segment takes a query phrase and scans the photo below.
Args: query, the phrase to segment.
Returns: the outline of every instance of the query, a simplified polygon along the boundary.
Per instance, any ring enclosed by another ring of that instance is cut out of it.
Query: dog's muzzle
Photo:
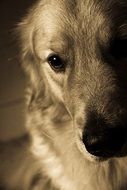
[[[93,155],[99,157],[107,158],[119,155],[121,152],[121,151],[127,140],[127,136],[126,132],[125,127],[121,126],[113,126],[106,124],[106,123],[103,119],[99,117],[100,118],[91,118],[86,124],[83,136],[83,142],[88,152]]]

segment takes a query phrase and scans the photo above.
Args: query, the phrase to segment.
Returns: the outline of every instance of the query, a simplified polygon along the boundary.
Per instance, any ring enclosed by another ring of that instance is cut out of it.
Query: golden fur
[[[120,116],[118,110],[126,115],[126,105],[124,110],[120,106],[117,101],[111,99],[110,93],[116,98],[117,85],[116,80],[116,74],[108,62],[101,57],[101,52],[96,44],[98,43],[106,45],[116,30],[124,30],[127,25],[127,15],[123,16],[120,21],[114,19],[117,15],[120,19],[121,11],[125,9],[127,5],[126,1],[104,0],[100,1],[96,0],[40,0],[29,10],[28,14],[19,25],[18,30],[20,34],[20,39],[22,54],[23,67],[30,79],[30,83],[27,98],[28,111],[26,114],[26,124],[28,133],[25,138],[16,141],[20,141],[20,147],[16,147],[17,142],[10,143],[6,152],[11,149],[14,153],[13,163],[9,170],[2,179],[3,183],[8,189],[17,190],[72,190],[127,190],[127,157],[115,157],[102,161],[98,158],[89,154],[81,140],[84,126],[86,121],[88,108],[90,109],[94,108],[100,113],[110,122],[115,122]],[[55,72],[47,62],[48,55],[54,53],[60,54],[66,62],[67,68],[65,72]],[[1,172],[4,172],[5,165],[9,165],[6,161]],[[124,94],[121,99],[126,100]],[[118,91],[122,94],[121,89]]]

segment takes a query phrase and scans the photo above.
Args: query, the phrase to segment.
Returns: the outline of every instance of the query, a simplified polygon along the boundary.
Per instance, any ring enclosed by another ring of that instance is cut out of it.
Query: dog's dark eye
[[[58,71],[56,72],[64,71],[65,67],[64,61],[59,57],[61,56],[55,55],[50,55],[48,58],[48,62],[53,70]]]
[[[111,44],[111,50],[110,50],[113,57],[117,58],[118,59],[122,59],[127,58],[127,39],[115,39]]]

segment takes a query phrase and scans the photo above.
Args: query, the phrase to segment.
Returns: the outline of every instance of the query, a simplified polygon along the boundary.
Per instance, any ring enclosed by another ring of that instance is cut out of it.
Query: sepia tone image
[[[16,0],[1,0],[0,3],[0,190],[127,190],[127,0]]]

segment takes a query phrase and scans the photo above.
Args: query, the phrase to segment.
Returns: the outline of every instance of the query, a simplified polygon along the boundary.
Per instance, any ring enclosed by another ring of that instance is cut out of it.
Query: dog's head
[[[31,78],[33,93],[31,104],[38,106],[40,110],[47,110],[50,106],[53,107],[60,105],[66,109],[62,112],[56,109],[56,113],[52,112],[52,122],[54,117],[54,122],[59,121],[62,117],[64,111],[69,113],[71,119],[74,125],[66,126],[67,130],[73,131],[73,137],[80,148],[83,152],[83,147],[92,155],[105,158],[123,154],[127,140],[127,10],[127,4],[126,0],[104,0],[100,1],[96,0],[50,0],[46,1],[44,0],[35,5],[21,25],[24,66]],[[53,130],[62,130],[57,127]],[[48,118],[50,121],[50,114]]]

